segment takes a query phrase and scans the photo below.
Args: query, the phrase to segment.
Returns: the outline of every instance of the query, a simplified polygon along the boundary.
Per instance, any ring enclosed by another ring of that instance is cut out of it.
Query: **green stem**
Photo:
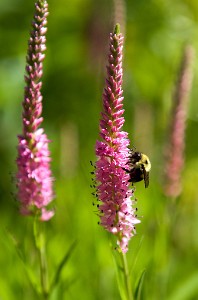
[[[128,267],[126,256],[125,254],[121,252],[120,255],[121,255],[123,271],[124,281],[125,288],[127,300],[133,300],[133,296],[131,288],[130,279],[130,277]]]
[[[34,233],[35,245],[37,249],[39,257],[40,271],[40,281],[41,285],[42,299],[44,300],[48,300],[49,298],[49,287],[48,278],[47,261],[45,247],[45,242],[44,227],[43,229],[44,224],[41,224],[41,223],[36,216],[34,222]]]

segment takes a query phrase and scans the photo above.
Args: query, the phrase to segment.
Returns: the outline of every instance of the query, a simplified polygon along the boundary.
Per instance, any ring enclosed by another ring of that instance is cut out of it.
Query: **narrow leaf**
[[[51,289],[53,289],[57,284],[59,282],[60,276],[64,266],[65,266],[72,254],[74,249],[76,246],[77,242],[75,240],[72,245],[71,245],[69,249],[66,253],[62,260],[61,259],[60,263],[57,268],[54,278],[52,282]]]
[[[141,274],[137,283],[135,291],[135,295],[134,296],[135,300],[139,300],[141,299],[143,284],[145,276],[146,270],[144,269]]]

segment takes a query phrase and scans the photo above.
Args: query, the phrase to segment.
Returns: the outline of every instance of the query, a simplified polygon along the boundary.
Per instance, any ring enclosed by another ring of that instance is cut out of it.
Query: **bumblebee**
[[[149,159],[148,156],[140,152],[138,152],[131,150],[129,154],[129,160],[127,164],[129,165],[129,169],[124,169],[130,176],[129,182],[133,182],[131,183],[138,182],[144,180],[145,187],[146,189],[149,185],[149,173],[151,169],[151,164]]]

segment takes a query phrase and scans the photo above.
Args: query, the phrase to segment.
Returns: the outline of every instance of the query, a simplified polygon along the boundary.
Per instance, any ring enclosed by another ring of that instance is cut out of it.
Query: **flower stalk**
[[[122,67],[123,51],[123,37],[120,31],[120,26],[117,24],[113,33],[110,34],[109,54],[108,59],[106,86],[103,93],[103,109],[101,114],[100,127],[100,136],[101,140],[97,140],[95,149],[97,158],[95,165],[95,185],[96,191],[95,195],[98,202],[97,207],[99,211],[100,222],[99,223],[106,230],[116,237],[117,245],[114,249],[113,257],[115,258],[115,263],[117,272],[118,286],[122,300],[132,300],[133,298],[131,287],[130,277],[127,264],[126,253],[128,250],[128,245],[131,238],[136,232],[135,225],[141,222],[136,218],[136,209],[132,207],[136,201],[131,199],[134,195],[134,189],[130,187],[129,181],[130,177],[128,172],[129,156],[130,155],[128,133],[122,130],[125,120],[123,116],[124,111],[123,106],[123,96],[122,83],[123,71]]]
[[[128,300],[133,300],[133,295],[131,289],[130,277],[129,273],[127,260],[126,255],[127,254],[121,253],[121,257],[123,266],[123,272],[125,288],[127,299]]]
[[[42,293],[44,300],[47,300],[49,296],[49,290],[48,275],[47,262],[46,258],[45,247],[43,246],[40,250],[39,248],[40,260],[40,267],[41,281]],[[45,241],[42,242],[45,243]],[[43,237],[42,235],[41,238]]]
[[[46,50],[46,41],[48,6],[46,0],[38,0],[35,4],[35,13],[29,40],[26,61],[26,71],[25,80],[26,84],[24,94],[24,100],[22,104],[23,108],[22,118],[23,122],[23,130],[22,134],[18,136],[18,151],[17,164],[18,170],[16,175],[17,185],[17,196],[20,206],[20,212],[24,215],[30,215],[34,217],[33,228],[35,246],[38,252],[40,269],[40,287],[39,292],[44,300],[49,299],[49,288],[47,266],[47,262],[45,250],[45,236],[43,227],[44,225],[42,221],[48,221],[54,214],[53,210],[47,208],[53,199],[52,178],[52,174],[50,168],[50,153],[48,147],[49,140],[43,130],[40,126],[43,121],[42,115],[42,95],[41,93],[43,69],[43,61],[45,57],[44,51]]]
[[[45,245],[46,244],[45,240],[44,227],[45,224],[41,223],[37,217],[36,216],[33,224],[34,228],[33,228],[35,244],[36,248],[38,252],[40,268],[40,275],[41,293],[44,300],[47,300],[49,296],[49,287],[48,272],[47,261]]]
[[[115,251],[113,251],[113,257],[116,269],[117,281],[119,291],[121,299],[124,300],[133,300],[132,285],[132,283],[130,273],[128,268],[128,264],[127,260],[126,253]]]

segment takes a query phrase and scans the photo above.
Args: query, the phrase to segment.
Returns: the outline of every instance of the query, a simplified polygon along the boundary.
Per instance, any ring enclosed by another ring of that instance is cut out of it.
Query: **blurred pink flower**
[[[27,74],[25,77],[26,84],[24,96],[23,109],[23,134],[18,137],[19,142],[18,147],[18,154],[17,161],[18,171],[16,175],[18,192],[17,193],[17,197],[20,203],[20,212],[25,215],[40,213],[40,220],[47,221],[54,215],[54,211],[46,209],[46,206],[53,200],[52,180],[53,182],[50,166],[50,154],[48,148],[49,141],[43,129],[39,127],[43,120],[41,116],[42,110],[42,101],[41,88],[42,84],[41,80],[43,72],[43,61],[45,57],[43,53],[46,48],[46,39],[45,35],[47,31],[46,24],[47,24],[48,6],[46,1],[38,0],[35,6],[35,11],[34,20],[32,24],[33,28],[31,32],[28,47],[26,70]]]
[[[174,198],[179,196],[182,190],[181,177],[185,158],[184,154],[185,146],[185,138],[186,122],[192,84],[193,72],[192,64],[194,56],[194,49],[190,46],[185,46],[184,52],[182,60],[174,97],[173,107],[172,114],[172,119],[170,125],[170,132],[167,146],[165,150],[166,159],[165,172],[165,180],[164,191],[166,196],[169,196]]]
[[[123,77],[122,65],[123,37],[119,32],[119,26],[116,24],[115,32],[110,34],[109,59],[109,64],[107,67],[107,74],[106,87],[103,94],[103,107],[102,118],[100,121],[100,134],[102,141],[96,141],[96,154],[98,158],[95,173],[97,185],[96,187],[98,199],[100,204],[98,206],[100,218],[100,224],[108,231],[116,235],[119,248],[124,254],[128,249],[128,242],[135,232],[135,224],[140,222],[135,215],[135,209],[132,208],[133,201],[130,199],[133,195],[133,190],[129,188],[129,175],[122,169],[125,168],[128,161],[129,151],[128,147],[129,145],[128,134],[121,130],[125,120],[123,116],[124,111],[122,101],[123,103],[122,77]]]

